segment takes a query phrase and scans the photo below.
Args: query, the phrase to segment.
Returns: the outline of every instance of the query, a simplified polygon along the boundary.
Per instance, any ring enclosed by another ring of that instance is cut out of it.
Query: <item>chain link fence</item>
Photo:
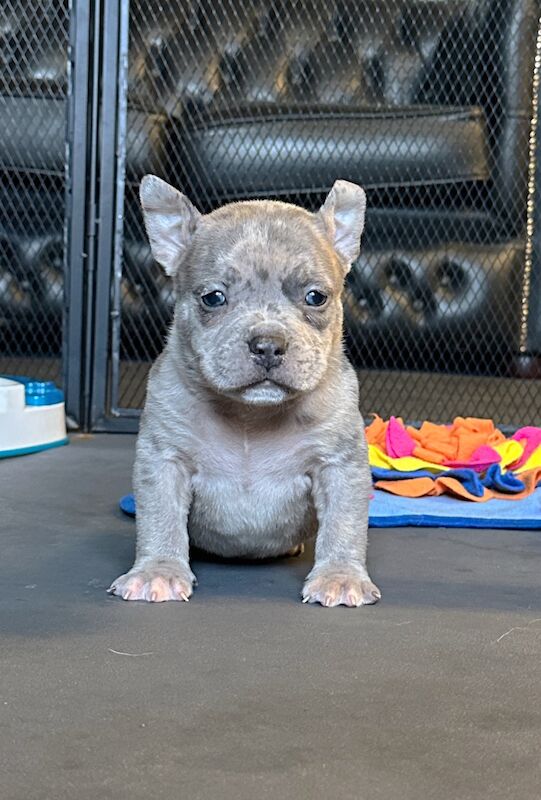
[[[173,308],[172,287],[149,255],[136,193],[144,173],[152,171],[184,191],[203,212],[227,202],[252,197],[276,198],[316,209],[337,177],[357,182],[366,188],[369,208],[361,255],[349,276],[345,291],[346,347],[359,373],[363,411],[445,421],[457,414],[492,417],[501,424],[541,423],[538,382],[517,377],[517,366],[533,370],[541,347],[531,336],[530,308],[540,305],[533,241],[537,102],[539,71],[539,0],[313,0],[130,0],[126,52],[120,32],[118,119],[115,163],[101,163],[101,173],[118,168],[121,215],[117,215],[109,271],[107,354],[101,367],[107,374],[106,416],[135,416],[143,404],[147,369],[162,347]],[[32,358],[32,375],[57,375],[61,348],[64,197],[64,147],[68,10],[66,0],[5,0],[0,11],[0,175],[0,370],[29,372],[26,359]],[[128,13],[125,1],[114,13]]]
[[[64,271],[64,216],[66,71],[69,19],[67,0],[3,0],[0,9],[0,372],[27,374],[62,382],[61,360]]]
[[[151,170],[180,188],[204,211],[229,201],[252,197],[278,198],[316,209],[337,176],[358,182],[367,189],[369,208],[363,250],[349,277],[345,293],[347,349],[359,372],[364,411],[445,420],[456,414],[486,415],[508,424],[540,418],[536,384],[511,377],[524,341],[530,147],[539,5],[528,0],[404,0],[302,3],[294,0],[193,2],[132,0],[130,13],[127,172],[123,261],[119,297],[120,357],[113,400],[122,408],[142,406],[147,366],[161,349],[174,302],[170,286],[151,258],[143,232],[137,201],[137,185],[142,173]]]

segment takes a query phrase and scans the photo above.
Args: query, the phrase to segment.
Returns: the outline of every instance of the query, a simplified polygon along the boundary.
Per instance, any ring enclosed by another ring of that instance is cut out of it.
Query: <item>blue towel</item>
[[[492,499],[484,503],[472,502],[445,495],[416,498],[406,498],[375,489],[368,511],[370,515],[369,523],[371,527],[408,527],[412,526],[433,527],[447,527],[497,529],[541,529],[541,488],[537,488],[530,496],[517,500],[506,500]]]
[[[383,491],[375,490],[373,498],[370,502],[369,526],[378,528],[419,526],[428,527],[447,527],[499,529],[541,529],[541,487],[529,496],[517,501],[498,500],[494,499],[484,503],[471,502],[444,495],[435,497],[407,498],[393,495]],[[123,512],[131,516],[135,516],[135,501],[133,495],[127,495],[120,500],[120,507]]]

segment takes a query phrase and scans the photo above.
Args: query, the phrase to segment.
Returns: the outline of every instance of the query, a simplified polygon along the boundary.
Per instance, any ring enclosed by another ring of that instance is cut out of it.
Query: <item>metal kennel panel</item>
[[[74,419],[83,420],[81,371],[83,339],[82,304],[84,288],[88,90],[90,70],[90,3],[80,3],[76,9],[66,0],[3,0],[0,9],[0,372],[53,380],[66,389],[68,411]]]
[[[0,357],[0,371],[26,374],[62,381],[62,326],[64,287],[64,229],[65,207],[64,195],[66,124],[67,60],[69,37],[69,11],[67,2],[16,0],[3,0],[0,10]]]
[[[149,254],[136,194],[142,174],[152,171],[180,188],[205,212],[227,202],[253,197],[282,199],[316,210],[337,177],[357,182],[366,188],[369,207],[361,255],[351,272],[345,288],[345,348],[359,372],[363,411],[446,422],[455,415],[489,416],[506,426],[541,422],[538,372],[541,353],[539,324],[529,311],[541,307],[540,259],[534,245],[538,215],[536,171],[540,51],[539,0],[318,0],[133,0],[119,4],[105,0],[98,258],[91,423],[97,428],[134,429],[143,403],[148,368],[163,346],[173,307],[172,287]]]

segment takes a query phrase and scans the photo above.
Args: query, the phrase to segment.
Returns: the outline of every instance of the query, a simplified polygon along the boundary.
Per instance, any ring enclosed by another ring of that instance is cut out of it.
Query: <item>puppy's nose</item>
[[[255,357],[256,362],[268,370],[279,365],[282,361],[287,348],[287,342],[285,338],[277,333],[272,335],[265,335],[253,337],[248,343],[250,351]]]

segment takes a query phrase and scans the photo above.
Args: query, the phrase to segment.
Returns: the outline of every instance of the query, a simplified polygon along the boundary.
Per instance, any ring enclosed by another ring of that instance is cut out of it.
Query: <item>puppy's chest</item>
[[[262,527],[275,523],[278,518],[287,517],[296,504],[299,508],[304,505],[301,500],[308,497],[311,483],[307,473],[310,454],[305,443],[295,436],[259,436],[249,435],[241,431],[237,436],[218,436],[216,440],[206,438],[199,443],[196,459],[196,473],[193,479],[194,503],[209,518],[218,518],[222,527],[228,521],[234,529],[248,522],[252,525],[259,520]]]

